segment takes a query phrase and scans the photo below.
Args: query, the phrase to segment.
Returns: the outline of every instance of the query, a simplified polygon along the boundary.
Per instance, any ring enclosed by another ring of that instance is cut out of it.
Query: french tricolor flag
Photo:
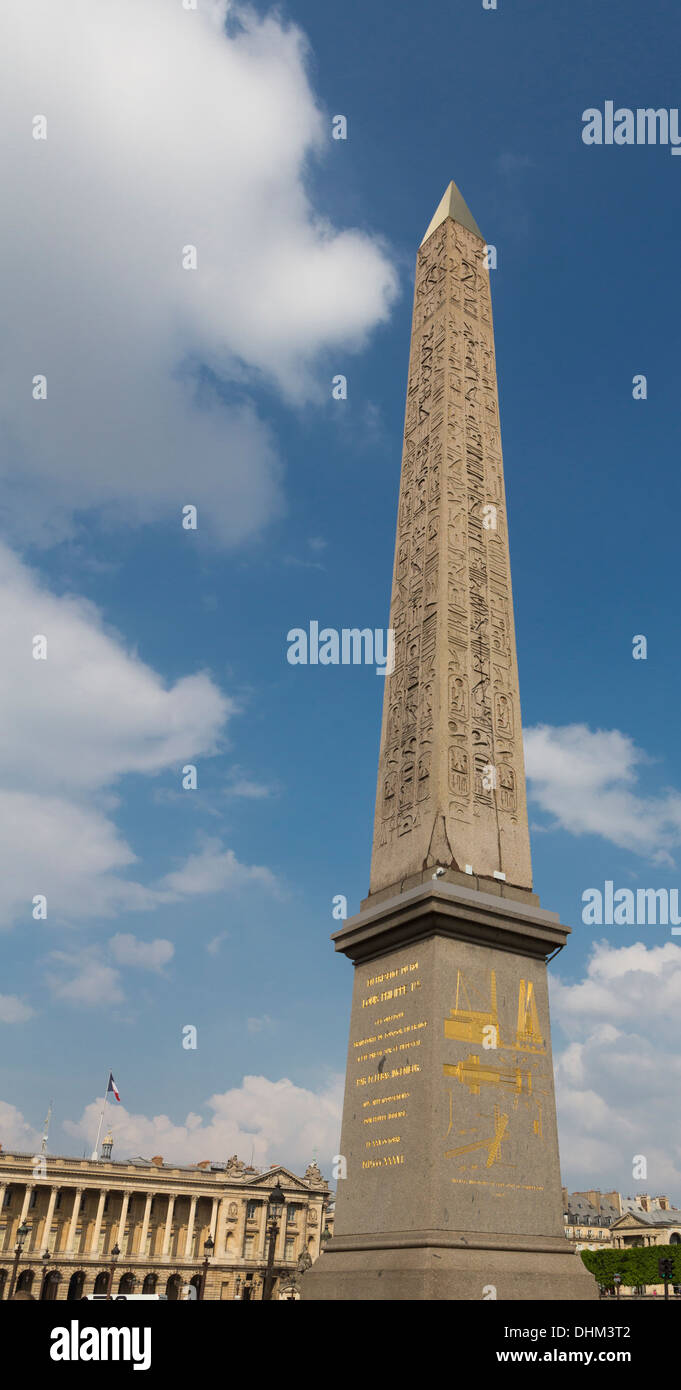
[[[118,1103],[121,1103],[121,1098],[112,1073],[110,1071],[107,1089],[107,1094],[112,1093]]]

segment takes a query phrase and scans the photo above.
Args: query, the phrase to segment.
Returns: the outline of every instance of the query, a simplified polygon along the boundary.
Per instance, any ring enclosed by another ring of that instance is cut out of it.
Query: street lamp
[[[205,1291],[209,1260],[214,1248],[214,1242],[210,1234],[204,1243],[204,1254],[203,1271],[201,1283],[200,1299],[203,1301],[205,1296]]]
[[[23,1250],[24,1243],[31,1229],[23,1220],[17,1231],[17,1241],[11,1281],[8,1296],[8,1300],[12,1298],[14,1291],[19,1261]]]
[[[116,1262],[121,1252],[116,1242],[111,1252],[112,1260],[109,1276],[107,1295],[107,1299],[112,1299],[112,1289]]]
[[[49,1262],[51,1258],[50,1252],[46,1249],[42,1255],[43,1271],[40,1294],[39,1297],[40,1301],[43,1301],[45,1296],[46,1281],[47,1279]]]
[[[268,1198],[268,1222],[267,1226],[269,1241],[266,1273],[263,1285],[262,1300],[271,1300],[273,1283],[273,1268],[275,1248],[279,1225],[279,1219],[285,1205],[285,1198],[278,1178],[276,1184],[272,1189]]]

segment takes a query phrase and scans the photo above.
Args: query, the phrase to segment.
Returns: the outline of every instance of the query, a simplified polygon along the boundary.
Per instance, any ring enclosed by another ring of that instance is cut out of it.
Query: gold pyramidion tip
[[[422,241],[421,246],[441,224],[449,217],[465,227],[482,240],[484,239],[467,205],[455,183],[451,181],[439,204]]]

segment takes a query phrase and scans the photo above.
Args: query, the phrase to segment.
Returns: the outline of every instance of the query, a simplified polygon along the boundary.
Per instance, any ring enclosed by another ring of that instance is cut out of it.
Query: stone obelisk
[[[564,1236],[545,961],[565,944],[569,931],[533,894],[487,248],[467,205],[452,182],[437,209],[418,252],[390,624],[395,634],[395,668],[386,678],[370,890],[359,914],[334,936],[335,948],[356,963],[334,1236],[302,1283],[304,1299],[378,1300],[591,1299],[597,1286]]]

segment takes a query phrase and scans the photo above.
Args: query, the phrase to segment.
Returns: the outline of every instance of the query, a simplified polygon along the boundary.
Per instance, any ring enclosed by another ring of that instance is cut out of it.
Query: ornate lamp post
[[[117,1260],[121,1252],[116,1242],[111,1252],[112,1260],[109,1274],[109,1278],[107,1292],[107,1298],[112,1299],[112,1293],[114,1274]]]
[[[42,1302],[45,1297],[45,1291],[48,1272],[49,1262],[51,1258],[50,1252],[46,1249],[42,1255],[43,1271],[39,1298]]]
[[[200,1292],[200,1298],[202,1302],[205,1297],[205,1292],[209,1260],[210,1256],[214,1249],[214,1242],[210,1234],[204,1243],[204,1253],[205,1257],[203,1263],[203,1269]]]
[[[12,1298],[15,1286],[19,1261],[23,1250],[24,1243],[31,1229],[24,1221],[19,1227],[17,1231],[17,1243],[15,1247],[15,1255],[11,1281],[8,1296],[8,1300]]]
[[[279,1228],[279,1219],[285,1205],[285,1198],[278,1179],[271,1191],[268,1200],[268,1222],[267,1226],[269,1241],[266,1273],[263,1285],[262,1300],[271,1300],[274,1279],[273,1272],[274,1256],[277,1236]]]

